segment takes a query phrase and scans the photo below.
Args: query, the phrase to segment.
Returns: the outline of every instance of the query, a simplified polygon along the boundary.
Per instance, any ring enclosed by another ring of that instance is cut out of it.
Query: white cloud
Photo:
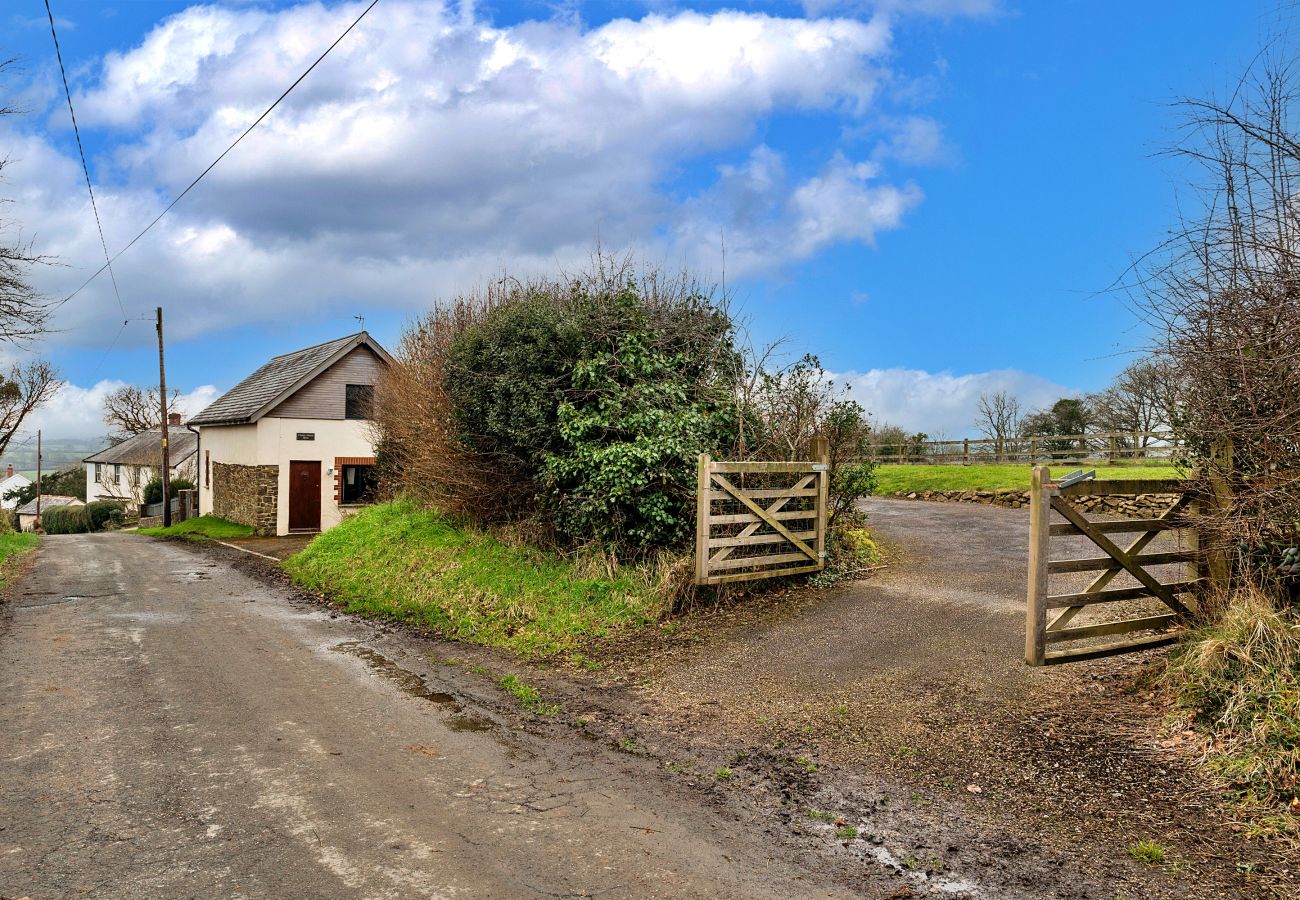
[[[894,424],[912,432],[925,432],[935,439],[976,436],[977,403],[980,395],[1005,390],[1019,399],[1024,411],[1047,406],[1063,396],[1077,396],[1080,392],[1038,376],[1012,369],[957,375],[947,372],[932,373],[922,370],[891,368],[834,374],[834,381],[850,386],[850,396],[864,407],[878,424]]]
[[[40,408],[24,423],[23,432],[34,435],[39,428],[47,438],[99,438],[107,433],[102,419],[104,398],[110,392],[124,386],[124,382],[113,380],[100,380],[90,388],[65,383],[51,400]],[[216,399],[220,392],[214,385],[204,385],[180,396],[174,408],[184,412],[186,416],[196,414]]]
[[[369,305],[411,310],[507,268],[524,273],[580,263],[594,241],[716,269],[720,235],[726,234],[728,275],[761,274],[843,242],[871,243],[878,232],[896,227],[921,198],[919,187],[891,179],[882,159],[863,162],[828,150],[818,172],[791,175],[781,155],[752,141],[763,118],[778,112],[819,111],[853,123],[877,118],[892,34],[885,18],[785,18],[742,12],[652,14],[587,30],[571,21],[527,22],[503,29],[432,2],[398,0],[378,6],[309,78],[178,207],[115,266],[130,313],[168,297],[170,330],[179,339],[238,323],[285,321],[310,313],[354,312]],[[97,80],[77,97],[79,120],[118,142],[98,160],[96,194],[111,248],[120,247],[292,81],[360,8],[312,3],[280,10],[193,7],[163,21],[134,48],[106,56]],[[78,286],[103,257],[76,163],[8,120],[0,131],[14,164],[5,172],[24,222],[40,225],[36,246],[66,264],[38,272],[40,286],[56,297]],[[96,342],[119,315],[107,279],[101,277],[62,311],[68,341]],[[665,186],[704,153],[748,151],[748,162],[718,169],[716,180],[675,197]],[[912,129],[917,152],[929,152],[924,129]]]

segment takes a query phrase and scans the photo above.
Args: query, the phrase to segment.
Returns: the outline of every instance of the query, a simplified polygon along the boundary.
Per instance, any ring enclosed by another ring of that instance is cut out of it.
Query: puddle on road
[[[17,603],[12,607],[16,611],[35,609],[93,599],[99,599],[117,597],[122,595],[114,593],[115,594],[70,595],[48,600],[44,600],[37,602]],[[44,596],[51,596],[47,592]],[[35,594],[31,596],[41,596]]]
[[[456,732],[479,732],[491,730],[492,724],[485,719],[465,713],[463,705],[448,693],[431,690],[419,675],[401,667],[392,660],[359,642],[346,642],[330,647],[334,651],[357,657],[367,664],[372,671],[391,682],[405,694],[445,707],[454,714],[445,719],[446,726]]]

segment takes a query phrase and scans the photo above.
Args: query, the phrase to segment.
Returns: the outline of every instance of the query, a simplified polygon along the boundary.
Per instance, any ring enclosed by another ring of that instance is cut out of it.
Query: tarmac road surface
[[[520,731],[407,672],[367,647],[377,628],[291,601],[290,592],[253,580],[220,560],[129,534],[46,537],[33,570],[14,589],[0,621],[0,897],[346,897],[350,898],[591,896],[622,897],[791,897],[839,895],[838,889],[810,882],[752,838],[653,777],[652,764],[573,737],[541,737]]]

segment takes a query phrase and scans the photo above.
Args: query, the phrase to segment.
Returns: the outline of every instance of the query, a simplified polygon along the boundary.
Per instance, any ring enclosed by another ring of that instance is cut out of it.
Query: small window
[[[368,419],[372,418],[373,397],[374,389],[373,385],[362,385],[346,384],[345,419]]]
[[[121,484],[121,472],[122,466],[119,464],[114,464],[113,469],[113,484]]]
[[[94,479],[95,483],[102,484],[103,478],[103,464],[99,463],[94,463]]]
[[[342,469],[342,487],[340,503],[344,505],[369,503],[373,501],[374,489],[373,465],[344,465]]]

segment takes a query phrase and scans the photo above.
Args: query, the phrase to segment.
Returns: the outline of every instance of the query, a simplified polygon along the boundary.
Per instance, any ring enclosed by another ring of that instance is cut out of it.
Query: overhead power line
[[[286,90],[182,191],[138,234],[75,290],[61,301],[60,305],[69,301],[106,270],[110,269],[112,263],[133,246],[146,234],[169,212],[210,172],[296,88],[365,17],[377,4],[380,0],[372,0],[352,22]]]
[[[113,271],[100,216],[98,212],[95,196],[70,92],[68,81],[55,25],[55,21],[49,0],[45,0],[50,27],[71,120],[89,195],[90,200],[106,262],[104,268],[108,269],[117,301],[124,316],[126,312]]]

